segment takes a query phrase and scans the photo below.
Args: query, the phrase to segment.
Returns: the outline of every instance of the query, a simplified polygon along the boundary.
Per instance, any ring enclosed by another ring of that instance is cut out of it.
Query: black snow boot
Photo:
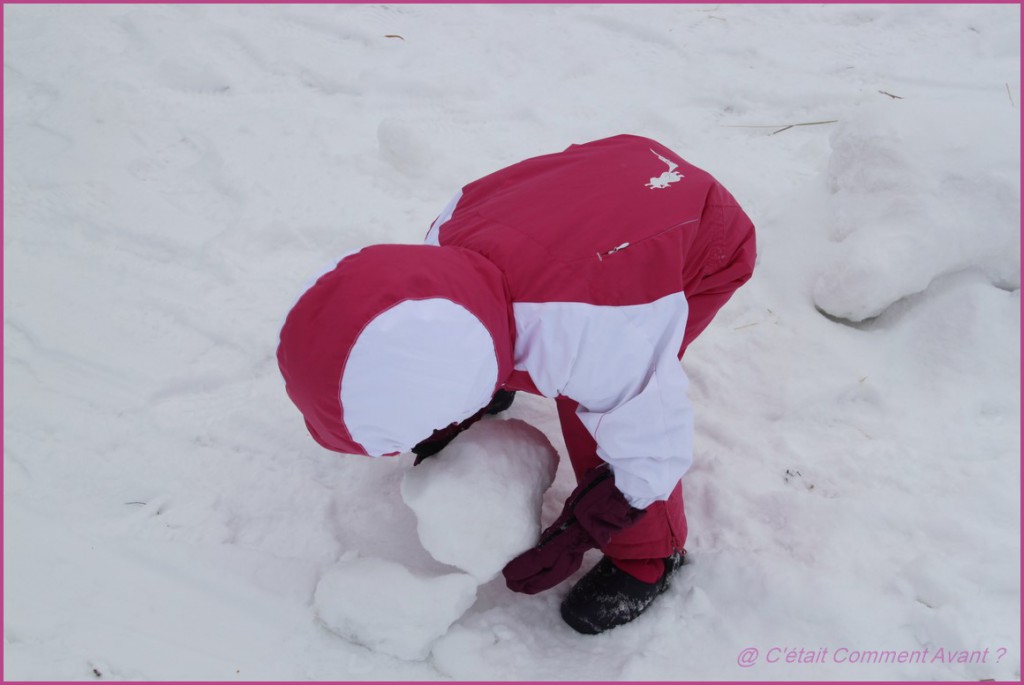
[[[564,621],[577,632],[590,635],[600,633],[632,621],[643,613],[657,597],[668,589],[671,575],[683,564],[684,552],[678,552],[664,560],[665,572],[659,580],[653,583],[646,583],[617,568],[606,555],[592,569],[577,582],[561,605],[561,614]]]

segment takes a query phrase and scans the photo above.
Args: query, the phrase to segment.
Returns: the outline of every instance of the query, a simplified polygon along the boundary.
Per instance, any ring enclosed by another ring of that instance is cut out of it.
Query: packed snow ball
[[[322,576],[315,591],[314,602],[318,617],[328,629],[344,638],[373,650],[406,660],[423,660],[429,656],[432,643],[447,632],[450,626],[464,614],[475,601],[477,585],[474,579],[466,574],[456,573],[427,577],[415,574],[400,564],[380,559],[360,558],[354,555],[340,561]]]
[[[832,153],[828,167],[831,238],[838,243],[834,259],[825,262],[814,285],[813,300],[820,309],[836,317],[858,322],[877,316],[900,299],[924,291],[938,277],[969,270],[981,273],[996,287],[1011,291],[1020,287],[1019,131],[1019,116],[1011,107],[993,108],[973,104],[923,102],[917,103],[878,103],[853,109],[831,136]]]
[[[539,535],[542,497],[553,480],[557,465],[557,453],[541,431],[519,420],[482,420],[459,436],[439,454],[424,461],[407,472],[401,487],[402,498],[416,515],[418,535],[423,546],[436,560],[462,569],[483,583],[495,578],[507,562],[536,543]]]

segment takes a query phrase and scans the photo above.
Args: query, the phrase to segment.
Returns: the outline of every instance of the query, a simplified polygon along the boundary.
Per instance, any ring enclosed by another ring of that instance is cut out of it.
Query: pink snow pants
[[[666,501],[658,501],[648,507],[647,513],[638,524],[616,535],[602,551],[614,561],[626,562],[618,565],[631,573],[640,567],[633,561],[662,559],[683,548],[687,534],[681,481]],[[738,239],[735,252],[724,268],[699,280],[687,293],[689,315],[682,345],[678,354],[680,360],[689,345],[707,326],[736,290],[752,276],[756,253],[755,238],[752,228]],[[577,402],[560,396],[555,401],[568,453],[578,481],[586,471],[602,463],[596,452],[596,442],[576,415]],[[633,574],[652,583],[660,574],[660,570],[650,578],[642,578],[645,573],[641,570]]]

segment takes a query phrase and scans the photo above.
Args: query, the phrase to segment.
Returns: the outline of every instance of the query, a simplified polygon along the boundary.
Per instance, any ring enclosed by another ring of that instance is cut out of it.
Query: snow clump
[[[373,650],[406,660],[422,660],[428,658],[432,643],[447,632],[450,626],[464,614],[475,601],[477,584],[472,577],[462,573],[453,573],[431,577],[417,575],[401,564],[380,559],[362,558],[353,555],[340,561],[322,576],[315,591],[314,602],[318,617],[328,629],[344,638]]]
[[[942,100],[913,102],[889,102],[855,108],[836,129],[831,139],[832,153],[829,164],[831,238],[839,243],[837,258],[823,269],[814,286],[813,300],[820,309],[836,317],[856,322],[875,317],[900,299],[924,291],[938,277],[970,269],[981,272],[994,285],[1008,291],[1019,288],[1020,219],[1019,196],[1019,117],[1012,108],[993,108]]]
[[[460,435],[440,453],[409,470],[404,478],[401,489],[403,499],[416,515],[418,536],[425,549],[438,561],[460,568],[473,576],[482,584],[496,577],[507,562],[536,543],[539,535],[542,497],[553,480],[557,464],[557,454],[543,433],[521,420],[482,420]]]

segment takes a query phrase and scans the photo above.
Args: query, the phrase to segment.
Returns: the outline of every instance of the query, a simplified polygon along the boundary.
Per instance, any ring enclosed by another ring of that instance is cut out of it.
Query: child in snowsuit
[[[606,555],[570,592],[562,604],[562,618],[580,633],[598,633],[637,618],[664,589],[681,560],[687,532],[680,480],[692,461],[693,420],[681,358],[687,347],[754,270],[754,226],[730,194],[712,177],[653,140],[623,134],[521,162],[466,185],[430,227],[425,245],[374,245],[345,258],[302,296],[282,327],[278,358],[288,394],[303,414],[311,436],[326,449],[382,457],[415,450],[421,458],[438,451],[474,420],[508,407],[516,390],[553,397],[578,483],[558,520],[543,533],[539,543],[505,566],[506,584],[515,591],[534,593],[554,586],[580,568],[584,552],[597,547]]]

